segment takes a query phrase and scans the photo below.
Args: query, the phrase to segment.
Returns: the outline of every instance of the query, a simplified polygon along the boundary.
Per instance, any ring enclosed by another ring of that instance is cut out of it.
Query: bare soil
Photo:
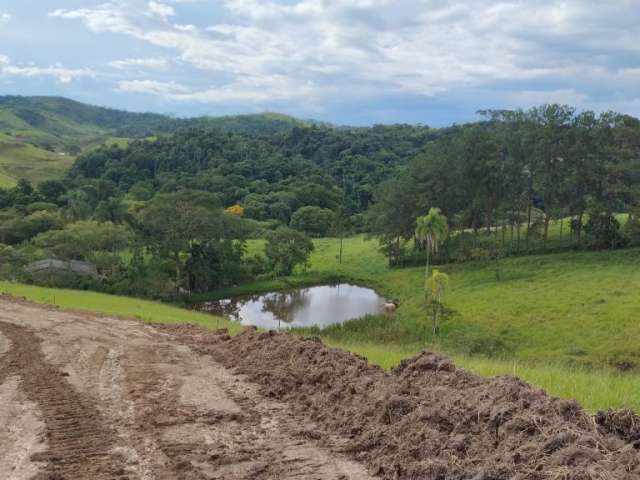
[[[370,479],[531,479],[535,480],[640,479],[640,419],[631,411],[608,411],[591,417],[574,401],[554,399],[513,377],[480,378],[454,366],[448,359],[425,351],[388,373],[349,352],[327,348],[317,339],[248,329],[236,337],[191,326],[151,326],[137,322],[61,311],[0,298],[0,478],[17,479]]]
[[[308,428],[305,417],[294,414],[288,405],[262,396],[257,386],[224,367],[212,357],[198,352],[180,342],[174,333],[137,322],[61,311],[0,298],[0,479],[22,480],[139,479],[371,479],[366,467],[338,451],[342,446],[340,437],[328,436],[321,441],[300,434]]]

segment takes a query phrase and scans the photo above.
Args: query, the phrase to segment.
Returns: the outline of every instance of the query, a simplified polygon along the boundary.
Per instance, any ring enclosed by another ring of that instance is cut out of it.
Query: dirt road
[[[307,435],[314,427],[305,416],[292,412],[289,406],[261,395],[257,385],[223,367],[209,355],[198,353],[175,338],[178,333],[131,321],[68,312],[0,299],[0,479],[129,479],[370,479],[366,467],[338,453],[345,440],[324,434],[321,442]]]
[[[593,417],[574,401],[557,399],[513,377],[482,378],[458,368],[445,357],[424,351],[388,373],[352,353],[326,347],[317,339],[248,329],[234,337],[192,326],[152,326],[133,321],[65,312],[0,298],[0,480],[150,479],[370,479],[370,475],[387,480],[640,480],[640,417],[627,410],[602,412]]]

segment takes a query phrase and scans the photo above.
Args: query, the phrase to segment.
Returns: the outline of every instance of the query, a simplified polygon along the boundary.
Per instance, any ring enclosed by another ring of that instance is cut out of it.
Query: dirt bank
[[[554,399],[513,377],[480,378],[455,367],[449,360],[430,353],[424,353],[404,362],[389,374],[353,354],[323,346],[318,340],[297,338],[291,335],[248,331],[234,338],[179,326],[173,329],[196,350],[214,357],[227,366],[247,375],[249,379],[262,385],[261,394],[290,404],[294,410],[314,422],[314,429],[306,433],[312,438],[324,438],[325,433],[338,434],[347,439],[343,451],[369,466],[370,472],[387,479],[640,479],[640,462],[637,417],[628,412],[611,412],[593,417],[584,412],[576,402]]]

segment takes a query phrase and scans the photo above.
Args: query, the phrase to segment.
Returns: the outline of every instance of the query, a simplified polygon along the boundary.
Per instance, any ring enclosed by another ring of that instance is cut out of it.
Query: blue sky
[[[556,102],[598,111],[615,110],[640,117],[640,0],[583,1],[403,0],[133,0],[0,0],[0,94],[60,95],[95,104],[139,111],[153,111],[184,116],[278,111],[301,117],[355,125],[404,122],[440,126],[474,119],[476,110],[484,108],[514,108]]]

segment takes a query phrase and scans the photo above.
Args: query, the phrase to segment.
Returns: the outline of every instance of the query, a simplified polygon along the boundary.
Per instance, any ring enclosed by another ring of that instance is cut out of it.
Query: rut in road
[[[101,415],[92,400],[76,391],[67,381],[63,372],[46,361],[41,348],[41,341],[31,329],[0,321],[0,331],[11,341],[12,347],[0,362],[0,383],[9,376],[21,377],[21,387],[28,399],[36,403],[42,414],[46,430],[48,450],[33,457],[33,461],[47,462],[45,469],[36,476],[36,480],[68,480],[82,478],[89,478],[97,480],[125,478],[121,460],[112,453],[115,443],[115,435],[105,424]]]
[[[200,353],[183,342],[180,333],[135,321],[39,306],[0,296],[0,480],[208,480],[373,480],[365,466],[343,453],[346,437],[331,434],[315,435],[316,426],[306,418],[293,412],[291,406],[259,394],[260,387],[223,366],[210,355]]]

